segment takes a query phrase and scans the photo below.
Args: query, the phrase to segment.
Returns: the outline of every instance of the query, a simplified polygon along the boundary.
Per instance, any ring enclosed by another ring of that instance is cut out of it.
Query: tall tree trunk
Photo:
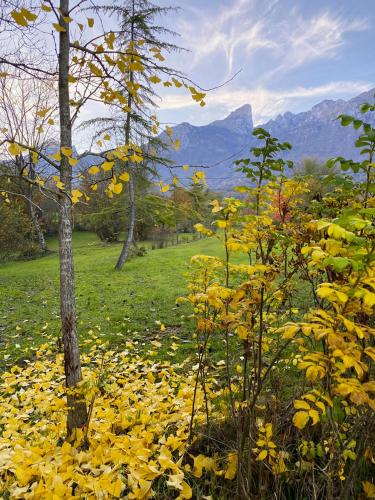
[[[134,239],[135,213],[134,179],[132,170],[130,167],[129,176],[129,218],[127,236],[125,240],[119,257],[115,267],[117,270],[121,270],[128,258],[129,254],[130,246]],[[129,91],[127,102],[127,115],[124,128],[126,145],[128,145],[130,140],[131,118],[132,100],[132,96]],[[132,17],[130,31],[131,41],[134,42],[134,26],[135,4],[134,0],[132,2]],[[134,80],[134,74],[132,70],[130,70],[129,80],[132,84]]]
[[[116,270],[121,270],[128,258],[131,244],[134,240],[134,233],[136,213],[135,200],[134,179],[132,170],[130,170],[129,175],[129,217],[127,235],[126,239],[116,265]]]
[[[29,200],[29,206],[30,214],[32,222],[38,242],[39,247],[42,254],[46,254],[48,250],[44,235],[40,225],[39,222],[35,207],[32,201],[32,197]],[[31,192],[29,196],[32,196]]]
[[[67,157],[62,155],[60,166],[60,179],[64,186],[65,191],[60,198],[59,250],[60,260],[60,308],[62,335],[64,347],[64,361],[66,384],[68,389],[73,388],[82,378],[76,321],[75,289],[72,244],[72,204],[69,196],[72,186],[72,170]],[[72,148],[72,129],[70,113],[68,76],[70,47],[69,32],[69,24],[64,21],[63,16],[69,16],[69,0],[60,0],[60,25],[66,30],[59,33],[59,102],[60,124],[60,146]],[[67,425],[67,431],[70,436],[76,428],[85,426],[87,419],[87,411],[84,397],[73,391],[69,391],[67,397],[68,408]]]
[[[177,205],[176,191],[176,187],[175,185],[173,192],[174,213],[175,217],[175,227],[176,243],[178,246],[179,242],[179,231],[178,224]]]
[[[29,203],[29,207],[30,215],[35,232],[37,238],[41,253],[43,254],[47,253],[48,249],[44,236],[43,232],[39,223],[38,217],[33,200],[33,185],[30,185],[29,193],[28,197]],[[33,166],[31,163],[30,168],[30,177],[33,181],[35,178],[35,171]]]

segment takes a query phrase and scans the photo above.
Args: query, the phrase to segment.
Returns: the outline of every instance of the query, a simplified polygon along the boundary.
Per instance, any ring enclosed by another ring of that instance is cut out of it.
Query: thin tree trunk
[[[179,237],[178,218],[177,211],[176,192],[176,187],[175,187],[173,192],[174,204],[175,223],[176,244],[177,246],[179,243]]]
[[[62,336],[64,347],[64,361],[66,384],[68,389],[73,388],[82,378],[76,321],[75,289],[72,244],[72,204],[69,196],[72,186],[72,174],[71,167],[66,156],[62,155],[60,166],[60,178],[65,191],[60,198],[59,249],[60,261],[60,305]],[[70,47],[69,36],[69,24],[64,21],[63,16],[69,16],[69,0],[60,0],[60,24],[66,30],[59,33],[59,101],[60,123],[60,146],[72,148],[72,128],[70,114],[68,75]],[[83,397],[69,390],[67,397],[68,408],[67,427],[68,436],[72,434],[74,429],[85,426],[87,419],[87,411],[85,402]]]
[[[29,196],[28,195],[29,203],[29,207],[30,215],[32,222],[37,238],[41,253],[46,254],[48,250],[47,246],[42,229],[41,229],[35,207],[33,203],[33,187],[34,186],[30,185]],[[33,181],[35,178],[35,171],[31,163],[30,170],[30,177]]]
[[[136,213],[135,200],[134,182],[133,173],[130,169],[129,176],[129,220],[128,225],[127,236],[125,241],[121,252],[116,265],[116,270],[121,270],[128,258],[131,244],[134,240],[134,233]]]
[[[118,271],[122,269],[129,256],[130,246],[134,239],[135,213],[135,205],[134,182],[132,169],[130,167],[129,176],[129,218],[127,236],[115,267]],[[131,94],[129,91],[127,102],[127,115],[125,125],[125,140],[126,144],[129,144],[130,138],[131,120],[132,98]],[[131,37],[131,41],[134,41],[134,24],[135,4],[133,0],[132,5]],[[134,79],[134,75],[132,70],[130,70],[130,82],[133,83]]]
[[[30,214],[32,222],[38,242],[39,247],[42,254],[46,254],[48,250],[47,246],[42,229],[41,229],[35,207],[32,201],[32,199],[29,199],[29,206]],[[31,197],[31,192],[30,195]]]

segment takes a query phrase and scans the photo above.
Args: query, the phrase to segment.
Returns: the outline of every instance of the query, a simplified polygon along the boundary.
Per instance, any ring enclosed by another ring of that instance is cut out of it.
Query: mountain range
[[[201,126],[195,126],[185,122],[173,127],[173,139],[180,139],[181,145],[178,151],[170,150],[166,156],[176,165],[204,166],[208,185],[214,189],[227,189],[241,182],[242,175],[235,171],[234,160],[241,158],[248,157],[250,148],[257,143],[251,133],[254,127],[251,104],[245,104],[229,114],[226,118]],[[264,128],[281,141],[289,141],[292,145],[292,150],[285,154],[285,158],[293,160],[297,165],[306,157],[314,157],[320,161],[339,156],[355,159],[359,158],[358,151],[354,147],[354,142],[359,133],[351,127],[342,127],[336,117],[341,114],[363,117],[358,107],[365,102],[374,103],[375,88],[348,100],[324,100],[307,111],[299,113],[286,112],[265,123],[257,125]],[[177,174],[182,182],[187,181],[191,173],[182,171]],[[159,170],[163,178],[168,179],[169,173],[163,166]],[[375,117],[368,115],[365,120],[375,125]],[[164,132],[160,138],[168,142]]]

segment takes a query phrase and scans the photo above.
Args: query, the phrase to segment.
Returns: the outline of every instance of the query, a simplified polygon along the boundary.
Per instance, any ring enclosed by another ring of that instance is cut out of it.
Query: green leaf
[[[332,266],[333,270],[336,272],[340,273],[344,271],[350,264],[350,260],[348,258],[342,257],[335,257],[331,256],[331,257],[325,259],[323,263],[327,266],[329,265]]]
[[[347,126],[351,124],[354,120],[355,119],[351,116],[349,115],[345,115],[343,114],[338,117],[340,119],[342,127],[343,126]]]

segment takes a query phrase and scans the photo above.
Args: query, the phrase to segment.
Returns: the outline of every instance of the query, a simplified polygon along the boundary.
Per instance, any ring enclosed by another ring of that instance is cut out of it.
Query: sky
[[[182,7],[179,11],[171,13],[163,20],[164,24],[181,35],[174,41],[189,51],[168,57],[168,63],[185,74],[203,88],[211,88],[219,86],[237,74],[233,79],[218,89],[207,92],[206,105],[203,109],[192,100],[190,95],[180,90],[163,89],[158,117],[164,122],[177,123],[187,121],[196,125],[202,125],[224,117],[230,112],[246,103],[252,104],[255,125],[260,124],[286,111],[299,112],[310,109],[313,105],[325,99],[351,98],[375,86],[375,0],[186,0],[172,1],[161,0],[158,4]]]

